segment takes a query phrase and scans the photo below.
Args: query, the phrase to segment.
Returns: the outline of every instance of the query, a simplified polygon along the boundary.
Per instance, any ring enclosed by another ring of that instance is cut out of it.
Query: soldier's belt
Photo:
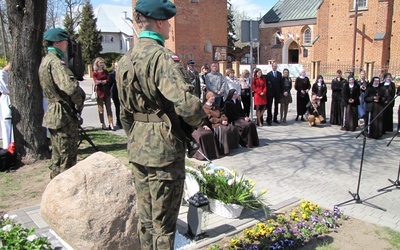
[[[139,113],[134,113],[133,116],[135,121],[146,122],[163,122],[163,120],[155,114]]]

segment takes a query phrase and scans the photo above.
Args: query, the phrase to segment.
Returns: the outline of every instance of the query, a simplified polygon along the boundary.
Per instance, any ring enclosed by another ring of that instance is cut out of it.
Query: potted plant
[[[227,218],[235,218],[239,217],[243,209],[244,208],[257,209],[261,207],[265,207],[262,197],[266,192],[265,190],[258,193],[255,190],[255,184],[253,181],[246,179],[243,175],[239,175],[236,171],[232,171],[223,167],[215,167],[211,165],[200,166],[200,171],[193,171],[193,169],[186,169],[190,174],[194,175],[199,184],[201,192],[207,196],[210,201],[210,211]]]

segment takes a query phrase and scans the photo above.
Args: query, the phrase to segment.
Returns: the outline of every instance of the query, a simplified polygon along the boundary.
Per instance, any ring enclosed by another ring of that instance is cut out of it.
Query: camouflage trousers
[[[77,161],[78,139],[79,135],[78,128],[78,124],[75,122],[69,122],[67,125],[59,129],[49,129],[52,149],[52,153],[51,166],[49,167],[52,171],[51,178],[62,172],[75,165]]]
[[[141,248],[145,250],[165,250],[174,249],[174,243],[177,219],[182,199],[185,175],[184,159],[183,161],[175,162],[165,167],[147,167],[134,163],[132,165],[135,186],[136,190],[139,219],[138,226]]]

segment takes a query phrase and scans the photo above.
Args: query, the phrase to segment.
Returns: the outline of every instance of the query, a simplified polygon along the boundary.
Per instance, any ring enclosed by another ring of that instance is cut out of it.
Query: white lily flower
[[[10,232],[11,231],[13,226],[9,224],[7,225],[2,228],[3,231]]]
[[[8,219],[9,218],[9,214],[4,214],[3,217],[4,219]]]
[[[10,215],[9,218],[11,221],[16,222],[17,220],[17,215]]]
[[[31,235],[27,237],[27,241],[28,241],[32,242],[38,238],[36,235]]]
[[[229,179],[227,183],[227,184],[231,186],[233,184],[234,180],[233,179]]]

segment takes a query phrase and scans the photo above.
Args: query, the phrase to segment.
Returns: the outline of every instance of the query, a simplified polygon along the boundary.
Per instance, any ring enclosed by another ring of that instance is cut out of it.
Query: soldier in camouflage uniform
[[[68,33],[64,30],[60,28],[47,30],[44,34],[44,38],[48,44],[48,53],[41,63],[39,70],[40,83],[43,89],[44,95],[48,103],[48,108],[45,113],[43,121],[43,126],[49,129],[52,148],[52,162],[50,168],[52,171],[49,177],[53,178],[60,173],[75,165],[77,160],[78,138],[79,132],[78,128],[80,120],[79,115],[83,108],[85,97],[83,89],[79,86],[79,82],[75,79],[74,75],[63,60],[63,57],[68,45]]]
[[[139,218],[138,230],[142,249],[173,249],[177,218],[182,198],[185,175],[185,144],[179,132],[182,120],[192,126],[200,126],[202,119],[206,117],[198,97],[191,94],[190,77],[187,72],[181,65],[178,57],[164,46],[165,39],[169,39],[170,25],[168,19],[172,18],[176,12],[175,5],[168,0],[138,0],[136,5],[135,19],[141,30],[139,41],[131,51],[127,52],[118,64],[117,78],[118,92],[121,104],[121,121],[128,138],[128,157],[132,166],[137,198]]]

